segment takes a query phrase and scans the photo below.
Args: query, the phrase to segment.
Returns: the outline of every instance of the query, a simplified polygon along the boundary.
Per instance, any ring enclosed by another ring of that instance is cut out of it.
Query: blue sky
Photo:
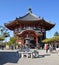
[[[25,15],[29,7],[33,8],[32,9],[32,12],[37,15],[42,17],[47,20],[53,23],[56,23],[55,27],[53,28],[49,31],[47,31],[47,37],[50,38],[48,37],[53,37],[54,34],[57,30],[59,33],[59,0],[0,0],[0,25],[5,25],[3,24],[13,20],[17,17]],[[11,33],[11,35],[12,35],[12,34]]]

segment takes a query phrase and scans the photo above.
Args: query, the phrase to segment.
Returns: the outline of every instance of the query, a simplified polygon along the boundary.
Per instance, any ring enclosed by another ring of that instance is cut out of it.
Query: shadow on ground
[[[40,55],[37,57],[34,56],[33,58],[43,58],[47,56],[50,56],[50,54],[42,54],[44,55]]]
[[[0,52],[0,65],[2,65],[6,63],[17,63],[19,59],[20,58],[18,53],[16,52]]]
[[[44,56],[50,56],[52,54],[44,54]]]
[[[44,58],[46,56],[42,55],[37,55],[39,56],[33,56],[33,58]]]
[[[46,57],[43,55],[39,55],[39,59],[40,58]]]

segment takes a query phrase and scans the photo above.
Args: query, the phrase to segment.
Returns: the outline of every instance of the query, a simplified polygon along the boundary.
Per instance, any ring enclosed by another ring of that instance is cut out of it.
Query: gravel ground
[[[53,53],[51,54],[52,53],[47,53],[46,55],[45,50],[39,50],[39,52],[40,58],[20,58],[18,53],[15,51],[11,51],[13,50],[9,51],[3,51],[1,52],[0,50],[0,65],[59,65],[59,57],[57,53]],[[45,56],[42,56],[43,55]]]

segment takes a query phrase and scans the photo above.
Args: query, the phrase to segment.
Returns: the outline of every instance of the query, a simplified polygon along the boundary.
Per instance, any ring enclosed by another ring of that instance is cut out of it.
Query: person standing
[[[51,44],[49,47],[50,52],[52,52],[53,48],[53,46]]]
[[[45,44],[45,47],[44,45],[46,52],[47,54],[48,52],[49,46],[47,45],[49,44]]]

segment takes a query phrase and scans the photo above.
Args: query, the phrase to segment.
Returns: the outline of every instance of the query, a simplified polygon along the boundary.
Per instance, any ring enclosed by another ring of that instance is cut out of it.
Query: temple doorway
[[[25,45],[26,46],[27,46],[31,48],[35,48],[36,47],[36,43],[35,39],[36,41],[35,37],[32,37],[28,35],[25,37],[25,43],[24,41]]]
[[[30,40],[30,48],[35,48],[36,46],[36,41],[34,40]]]

